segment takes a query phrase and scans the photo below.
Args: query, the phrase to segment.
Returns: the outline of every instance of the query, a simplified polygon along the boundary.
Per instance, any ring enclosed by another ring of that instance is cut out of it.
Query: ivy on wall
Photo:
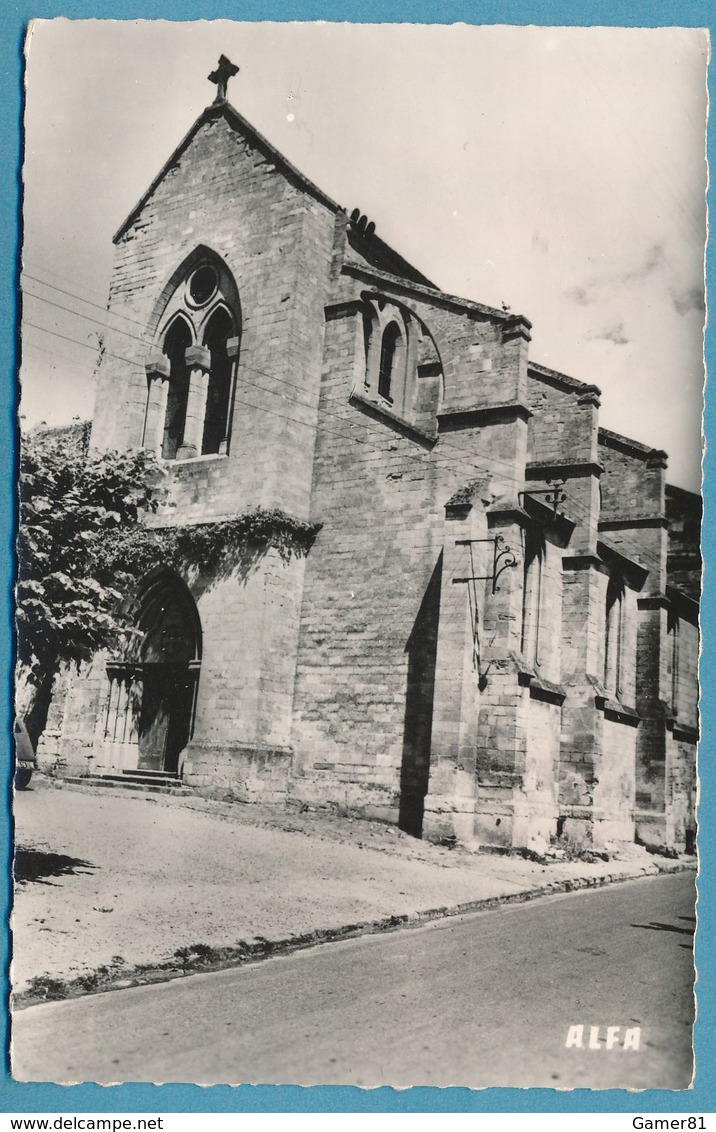
[[[254,559],[273,547],[285,563],[293,557],[306,557],[321,526],[296,519],[279,509],[257,508],[231,519],[188,525],[146,526],[131,533],[131,555],[134,576],[140,576],[159,565],[171,566],[179,570],[194,569],[202,573],[217,572],[221,574],[230,573],[242,557]],[[121,569],[126,559],[123,535],[119,532],[106,548],[106,565]]]

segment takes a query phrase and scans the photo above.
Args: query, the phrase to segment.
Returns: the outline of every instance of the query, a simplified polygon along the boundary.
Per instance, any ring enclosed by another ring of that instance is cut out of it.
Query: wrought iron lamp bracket
[[[506,543],[502,535],[497,535],[493,538],[481,539],[470,539],[456,540],[456,545],[465,545],[471,547],[476,544],[493,544],[493,556],[492,573],[482,576],[471,575],[471,576],[455,578],[454,582],[486,581],[491,582],[491,591],[493,595],[498,592],[500,588],[496,583],[505,569],[517,567],[517,559],[514,553]]]
[[[544,496],[545,502],[552,507],[555,519],[557,518],[559,505],[565,502],[567,497],[565,493],[562,489],[566,484],[566,480],[562,479],[560,480],[546,480],[548,487],[545,489],[527,489],[518,493],[518,498]]]

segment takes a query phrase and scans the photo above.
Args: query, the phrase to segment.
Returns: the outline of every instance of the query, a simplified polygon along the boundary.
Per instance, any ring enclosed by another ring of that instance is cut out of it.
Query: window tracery
[[[155,321],[158,352],[147,364],[148,392],[143,445],[168,460],[188,459],[199,455],[224,454],[228,451],[233,387],[238,361],[241,327],[238,294],[230,273],[218,259],[206,250],[194,254],[174,276],[165,290],[163,305]]]

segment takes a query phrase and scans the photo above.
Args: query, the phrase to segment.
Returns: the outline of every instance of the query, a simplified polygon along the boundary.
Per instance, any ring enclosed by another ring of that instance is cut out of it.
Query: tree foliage
[[[23,440],[20,457],[20,487],[16,602],[18,660],[26,680],[38,690],[48,684],[62,665],[89,660],[95,652],[112,644],[124,628],[118,610],[122,593],[137,575],[130,551],[130,532],[139,532],[144,518],[156,505],[155,463],[145,452],[88,455],[79,429],[36,431]],[[109,565],[107,549],[121,540],[127,551],[125,562]]]

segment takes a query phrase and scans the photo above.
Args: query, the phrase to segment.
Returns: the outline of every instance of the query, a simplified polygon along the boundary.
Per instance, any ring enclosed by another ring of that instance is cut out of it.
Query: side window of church
[[[623,579],[615,574],[610,577],[608,585],[606,607],[605,642],[604,684],[607,691],[619,698],[622,692],[624,658],[623,654],[625,629],[625,592]]]
[[[378,389],[379,395],[392,404],[395,390],[395,374],[397,354],[401,338],[400,331],[396,323],[391,323],[383,332],[381,348]]]
[[[543,576],[543,564],[545,553],[544,539],[537,531],[528,531],[525,542],[521,650],[527,663],[536,667],[540,667],[540,641]]]
[[[443,365],[432,333],[416,313],[385,296],[363,293],[363,341],[365,356],[365,371],[363,395],[392,414],[410,422],[433,427],[443,394]]]
[[[409,348],[412,337],[411,319],[395,304],[382,298],[372,297],[367,301],[363,319],[366,367],[365,376],[365,393],[372,399],[383,405],[399,416],[410,418],[412,414],[415,379],[415,351]]]
[[[143,445],[168,460],[190,459],[199,455],[222,454],[228,452],[232,395],[239,353],[240,319],[238,296],[234,282],[222,264],[204,260],[181,272],[166,301],[158,323],[159,356],[147,365],[148,395]]]

